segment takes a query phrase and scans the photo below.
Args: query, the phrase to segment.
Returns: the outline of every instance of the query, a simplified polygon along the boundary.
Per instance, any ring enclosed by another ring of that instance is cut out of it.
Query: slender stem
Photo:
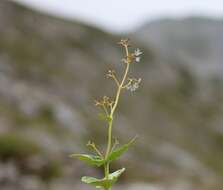
[[[121,91],[127,76],[129,69],[129,65],[131,64],[127,62],[126,64],[127,64],[123,78],[118,88],[116,96],[114,105],[111,111],[111,116],[113,116],[115,110],[118,104],[119,99]],[[129,47],[125,46],[126,56],[128,57],[129,55],[128,48]]]
[[[107,117],[109,114],[107,109],[104,104],[103,106],[102,104],[103,109],[106,114]]]
[[[110,119],[108,125],[108,143],[105,158],[107,160],[109,155],[111,151],[112,141],[112,135],[113,119],[114,113],[117,107],[119,100],[121,92],[122,89],[128,74],[129,68],[130,63],[128,61],[126,64],[126,68],[121,82],[118,86],[117,93],[116,92],[115,102],[111,109],[110,115]],[[109,162],[106,162],[104,166],[105,177],[108,178],[109,172]],[[125,49],[127,60],[129,55],[128,48],[129,47],[125,46]],[[104,189],[107,190],[111,190],[109,189]]]
[[[105,159],[107,159],[109,155],[111,149],[112,139],[112,133],[113,119],[113,115],[110,114],[110,116],[111,120],[109,121],[108,134],[108,142],[106,154]]]
[[[117,85],[118,87],[120,84],[118,80],[114,74],[113,77],[112,77]]]
[[[102,159],[103,157],[103,156],[96,146],[93,146],[93,148]]]
[[[108,156],[110,152],[111,148],[112,134],[113,118],[114,113],[117,107],[120,96],[121,91],[129,70],[129,63],[127,63],[127,65],[124,76],[123,77],[122,81],[119,87],[118,88],[115,100],[115,102],[111,110],[110,117],[109,125],[108,134],[108,144],[105,158],[107,159]]]

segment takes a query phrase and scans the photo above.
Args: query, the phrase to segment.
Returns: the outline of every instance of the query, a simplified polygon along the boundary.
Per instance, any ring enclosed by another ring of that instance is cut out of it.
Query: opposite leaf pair
[[[77,158],[80,160],[85,161],[87,164],[92,165],[99,167],[104,165],[107,162],[111,162],[117,159],[118,158],[127,151],[130,146],[136,141],[137,137],[136,135],[129,143],[128,143],[116,149],[112,150],[107,159],[105,159],[101,156],[97,155],[81,154],[74,154],[70,155],[70,157]],[[111,186],[125,170],[125,168],[121,168],[123,169],[118,170],[115,172],[108,175],[108,178],[99,179],[91,177],[86,177],[88,176],[82,177],[82,181],[88,184],[95,185],[97,189],[98,188],[103,188],[105,189]]]
[[[97,188],[102,188],[107,189],[109,190],[112,185],[116,182],[118,178],[125,170],[125,168],[121,168],[123,169],[117,170],[117,171],[112,173],[108,175],[108,178],[99,179],[92,177],[86,176],[82,177],[82,182],[92,185],[93,185]]]
[[[103,158],[104,157],[98,155],[82,154],[71,154],[70,157],[74,158],[78,158],[80,160],[84,161],[88,164],[90,165],[94,165],[98,167],[99,167],[106,163],[106,162],[110,162],[117,159],[119,157],[127,151],[130,146],[134,143],[137,138],[137,136],[136,136],[128,143],[116,149],[112,150],[107,159],[107,160]]]

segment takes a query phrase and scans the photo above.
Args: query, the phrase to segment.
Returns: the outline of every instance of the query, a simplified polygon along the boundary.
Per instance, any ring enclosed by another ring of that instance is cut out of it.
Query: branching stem
[[[118,82],[118,87],[116,95],[114,104],[111,108],[110,117],[110,119],[108,123],[108,141],[106,153],[105,158],[107,160],[109,155],[111,151],[112,143],[112,133],[113,121],[113,117],[119,101],[121,92],[123,88],[123,86],[126,80],[129,70],[130,61],[126,63],[126,67],[121,83],[119,84]],[[109,162],[106,162],[104,166],[105,173],[105,177],[108,178],[109,172]],[[127,45],[123,47],[125,47],[126,56],[128,59],[129,54],[128,50],[128,46]],[[106,188],[105,190],[107,190]]]

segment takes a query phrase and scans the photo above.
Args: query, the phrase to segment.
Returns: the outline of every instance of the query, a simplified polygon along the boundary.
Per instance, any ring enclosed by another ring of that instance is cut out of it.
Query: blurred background
[[[134,93],[124,92],[118,110],[115,116],[114,136],[123,144],[136,134],[140,137],[135,146],[119,160],[112,165],[112,171],[126,166],[127,170],[113,190],[127,189],[132,190],[222,190],[223,182],[223,37],[223,3],[217,0],[157,1],[144,0],[130,1],[75,0],[0,0],[0,190],[91,190],[95,189],[81,183],[80,178],[84,175],[102,176],[102,169],[88,167],[80,161],[69,159],[68,154],[88,151],[85,145],[89,139],[98,144],[102,150],[106,146],[106,127],[97,117],[98,110],[94,105],[94,100],[104,95],[113,96],[115,85],[104,76],[109,68],[116,69],[119,74],[123,71],[120,62],[123,55],[117,43],[122,37],[130,37],[133,46],[141,49],[144,53],[141,63],[133,65],[131,72],[134,76],[143,78],[141,87]]]

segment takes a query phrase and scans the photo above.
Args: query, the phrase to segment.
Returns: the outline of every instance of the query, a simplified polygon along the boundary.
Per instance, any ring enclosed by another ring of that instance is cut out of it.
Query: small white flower
[[[141,59],[141,57],[135,57],[135,61],[139,63]]]
[[[131,88],[131,84],[130,84],[125,88],[128,90],[132,89]]]
[[[133,92],[137,89],[133,87],[129,90],[132,92]]]
[[[132,85],[130,85],[126,88],[132,92],[136,90],[137,88],[134,84]]]
[[[140,56],[143,52],[138,48],[134,51],[134,53],[136,57]]]
[[[126,89],[131,91],[132,92],[139,88],[139,85],[141,81],[141,79],[140,77],[137,81],[136,79],[132,81],[131,82],[126,88]]]
[[[141,58],[140,56],[143,52],[138,48],[134,51],[135,60],[136,62],[140,62]]]
[[[139,83],[136,83],[133,85],[135,89],[138,89],[139,87]]]
[[[133,84],[130,84],[126,87],[128,91],[129,89],[131,92],[136,90],[134,85]]]

